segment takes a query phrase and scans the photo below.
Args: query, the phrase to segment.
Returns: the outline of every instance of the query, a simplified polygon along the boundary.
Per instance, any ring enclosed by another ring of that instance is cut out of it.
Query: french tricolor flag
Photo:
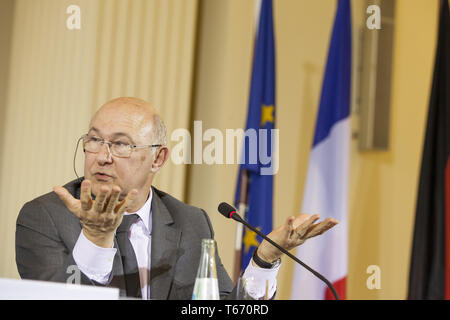
[[[310,156],[307,177],[303,199],[302,213],[320,214],[321,218],[331,217],[340,221],[337,226],[325,233],[315,238],[310,239],[297,249],[297,257],[326,277],[335,287],[340,299],[345,299],[346,278],[348,269],[348,195],[350,128],[351,48],[351,13],[349,0],[339,0],[329,50],[322,90],[313,144]],[[311,299],[318,300],[334,298],[325,284],[309,272],[296,264],[294,271],[291,299]]]

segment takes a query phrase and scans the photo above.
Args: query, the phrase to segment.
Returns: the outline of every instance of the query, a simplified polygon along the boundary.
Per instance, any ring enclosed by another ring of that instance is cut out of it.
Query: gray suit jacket
[[[201,253],[201,239],[214,237],[213,229],[207,214],[203,210],[185,204],[165,193],[153,188],[152,211],[152,232],[150,286],[152,299],[191,299],[194,284]],[[16,230],[16,262],[21,278],[28,279],[43,280],[61,282],[71,282],[74,268],[78,270],[72,255],[72,251],[82,229],[79,219],[69,211],[54,192],[50,192],[25,204],[21,210],[17,219]],[[125,295],[125,286],[121,254],[116,239],[113,247],[118,249],[114,259],[112,272],[107,285],[120,288],[121,295]],[[233,285],[216,252],[216,263],[220,294],[222,298],[229,296],[233,289]],[[79,199],[81,180],[77,179],[64,186],[74,197]],[[81,272],[81,284],[100,285],[89,278]]]

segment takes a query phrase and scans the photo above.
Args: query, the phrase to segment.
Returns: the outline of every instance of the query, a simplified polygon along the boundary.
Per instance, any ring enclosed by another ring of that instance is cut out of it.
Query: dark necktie
[[[129,215],[124,215],[122,222],[118,228],[116,232],[116,236],[120,252],[122,259],[126,289],[127,296],[132,297],[136,297],[141,298],[141,291],[140,284],[139,271],[137,261],[133,247],[128,235],[129,230],[132,224],[136,222],[139,216],[135,214],[131,214]]]

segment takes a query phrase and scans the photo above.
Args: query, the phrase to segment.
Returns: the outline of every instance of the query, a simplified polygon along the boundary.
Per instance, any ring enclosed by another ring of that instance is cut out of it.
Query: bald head
[[[149,103],[143,100],[137,98],[131,97],[121,97],[114,99],[107,102],[97,111],[104,109],[112,108],[121,109],[126,109],[135,112],[150,116],[157,113],[156,109]]]
[[[105,103],[94,115],[91,120],[90,129],[98,118],[110,119],[121,119],[127,121],[129,125],[137,129],[137,133],[141,139],[147,140],[149,137],[153,140],[152,144],[159,144],[166,145],[166,129],[156,109],[151,104],[144,100],[132,97],[119,97]],[[109,125],[113,126],[112,120]]]

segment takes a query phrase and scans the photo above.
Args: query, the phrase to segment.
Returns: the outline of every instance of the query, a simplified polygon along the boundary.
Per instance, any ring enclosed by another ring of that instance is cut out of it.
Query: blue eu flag
[[[248,200],[245,218],[250,224],[258,228],[262,233],[267,234],[272,231],[273,183],[273,174],[269,168],[273,168],[274,140],[273,134],[275,118],[275,58],[272,4],[272,0],[262,0],[257,37],[255,46],[248,112],[242,157],[235,197],[235,203],[237,207],[241,190],[242,171],[246,170],[248,177]],[[241,271],[247,266],[255,249],[262,239],[249,229],[243,231]]]

